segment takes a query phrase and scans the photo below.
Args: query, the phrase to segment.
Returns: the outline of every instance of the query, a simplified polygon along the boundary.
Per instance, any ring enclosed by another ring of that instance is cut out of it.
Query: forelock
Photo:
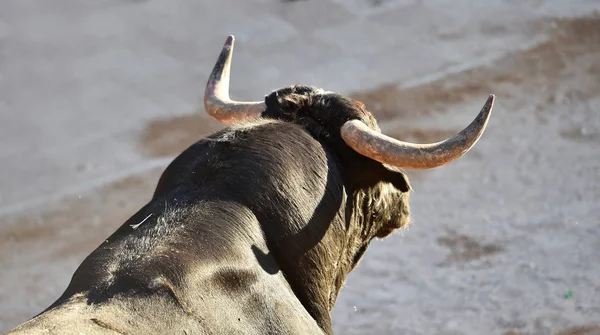
[[[314,87],[301,85],[296,85],[274,91],[265,98],[267,109],[263,116],[280,119],[291,122],[301,121],[305,118],[310,118],[322,126],[330,128],[333,127],[339,129],[346,121],[356,119],[360,120],[376,131],[380,131],[375,118],[367,109],[365,105],[361,102],[344,96],[340,94]]]

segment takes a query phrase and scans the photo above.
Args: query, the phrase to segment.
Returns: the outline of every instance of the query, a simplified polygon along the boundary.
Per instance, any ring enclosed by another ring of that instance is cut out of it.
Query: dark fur
[[[346,120],[359,119],[374,129],[378,129],[375,119],[360,102],[310,87],[296,86],[276,91],[266,97],[267,108],[262,119],[243,123],[220,131],[194,144],[174,160],[161,176],[152,200],[87,257],[75,273],[66,291],[45,313],[22,327],[50,327],[64,321],[71,326],[62,310],[86,303],[80,318],[94,321],[86,326],[99,333],[107,329],[124,333],[181,333],[222,334],[239,333],[278,334],[332,332],[330,313],[347,275],[358,263],[373,238],[386,236],[409,221],[409,183],[404,173],[361,156],[346,146],[339,134],[340,127]],[[135,229],[131,228],[146,219]]]

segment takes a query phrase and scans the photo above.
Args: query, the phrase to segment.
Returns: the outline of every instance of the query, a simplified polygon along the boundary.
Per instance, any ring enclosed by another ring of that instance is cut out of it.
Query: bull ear
[[[408,192],[411,190],[411,186],[407,176],[401,169],[383,164],[383,169],[384,167],[385,173],[384,178],[381,180],[391,183],[396,188],[402,192]]]

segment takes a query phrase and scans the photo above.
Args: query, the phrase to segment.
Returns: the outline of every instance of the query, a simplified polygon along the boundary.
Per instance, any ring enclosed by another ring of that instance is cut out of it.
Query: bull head
[[[493,107],[495,96],[490,95],[477,117],[469,125],[456,135],[443,141],[427,144],[419,144],[400,141],[371,128],[359,120],[349,120],[340,128],[340,134],[347,145],[360,154],[379,162],[401,168],[426,169],[442,166],[459,158],[470,150],[476,143],[486,128]],[[207,83],[204,102],[207,113],[219,122],[228,125],[247,119],[259,117],[267,107],[262,101],[247,102],[232,101],[229,96],[230,69],[234,43],[234,36],[229,36],[226,41]]]

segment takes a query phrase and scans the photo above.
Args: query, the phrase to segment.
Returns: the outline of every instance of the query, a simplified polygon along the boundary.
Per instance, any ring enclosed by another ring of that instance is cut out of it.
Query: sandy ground
[[[535,48],[512,54],[487,66],[449,76],[427,85],[401,91],[389,87],[357,95],[370,101],[382,118],[400,108],[401,112],[393,121],[393,133],[421,140],[438,140],[459,128],[466,115],[474,113],[488,91],[496,93],[498,98],[493,121],[481,141],[465,158],[444,168],[421,173],[413,182],[415,189],[413,200],[414,222],[407,230],[372,246],[358,271],[352,274],[333,314],[337,330],[345,334],[554,334],[569,328],[572,334],[598,334],[600,315],[600,179],[600,17],[544,22],[551,38]]]
[[[374,242],[356,271],[351,274],[333,312],[334,328],[338,334],[484,334],[523,335],[527,334],[580,335],[600,334],[600,17],[596,14],[584,18],[538,19],[518,28],[535,35],[536,43],[482,63],[435,74],[425,80],[382,83],[374,89],[347,92],[361,100],[379,117],[384,131],[407,141],[437,141],[461,128],[476,115],[489,93],[497,94],[497,103],[487,131],[474,149],[462,159],[442,168],[426,171],[408,171],[415,191],[412,197],[413,221],[409,227],[384,240]],[[126,146],[136,149],[147,163],[140,172],[78,192],[73,192],[39,205],[34,210],[6,212],[0,219],[0,331],[6,330],[43,309],[61,293],[78,263],[148,199],[165,163],[200,136],[220,127],[198,113],[150,119]],[[489,24],[482,32],[491,39],[506,33],[515,27]],[[461,42],[460,34],[446,34],[445,43]]]

